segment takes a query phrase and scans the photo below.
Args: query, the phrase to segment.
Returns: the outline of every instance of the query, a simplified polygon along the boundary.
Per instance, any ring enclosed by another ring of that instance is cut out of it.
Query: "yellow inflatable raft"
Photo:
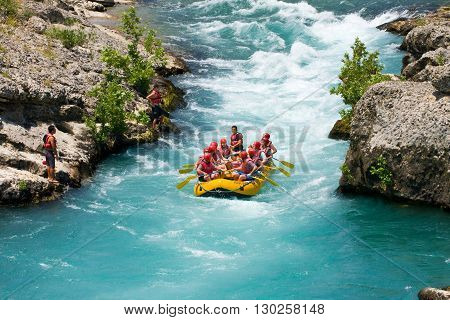
[[[265,181],[261,179],[257,179],[250,181],[237,181],[230,179],[222,178],[217,179],[205,182],[199,182],[195,184],[194,188],[194,192],[195,196],[210,195],[218,195],[223,196],[235,194],[246,196],[253,196],[258,194]],[[271,169],[267,168],[263,168],[263,173],[269,176]],[[228,178],[232,178],[229,175]]]

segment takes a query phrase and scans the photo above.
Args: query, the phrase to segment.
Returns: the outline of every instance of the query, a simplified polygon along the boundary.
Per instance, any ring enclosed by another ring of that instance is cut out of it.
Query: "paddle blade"
[[[186,168],[194,168],[195,166],[195,164],[185,164],[181,167]]]
[[[279,184],[278,183],[271,179],[267,177],[266,176],[265,180],[274,186],[277,186],[278,188]]]
[[[282,168],[278,167],[275,169],[277,169],[286,176],[288,177],[292,176],[291,175],[289,172]]]
[[[176,186],[177,189],[181,189],[185,186],[192,180],[198,177],[196,175],[192,175],[192,176],[187,177],[185,180],[178,184]]]
[[[278,183],[268,177],[268,176],[261,174],[262,177],[268,182],[273,185],[278,187],[279,185]]]
[[[278,161],[283,164],[285,166],[291,169],[294,169],[295,165],[294,167],[294,164],[291,163],[286,161],[280,160]]]
[[[181,174],[185,174],[193,171],[193,168],[185,168],[183,169],[179,169],[179,173]]]

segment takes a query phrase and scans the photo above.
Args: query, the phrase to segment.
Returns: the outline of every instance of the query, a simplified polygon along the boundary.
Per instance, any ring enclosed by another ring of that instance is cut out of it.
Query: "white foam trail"
[[[191,254],[192,256],[201,258],[212,259],[232,259],[239,255],[237,254],[229,255],[222,252],[220,252],[212,250],[205,250],[195,249],[187,247],[184,247],[183,250]]]
[[[133,229],[125,227],[126,226],[116,225],[116,227],[119,231],[120,230],[127,232],[132,235],[135,236],[136,234],[136,233]]]
[[[51,266],[47,264],[43,263],[39,263],[39,265],[42,269],[47,270],[51,268]]]

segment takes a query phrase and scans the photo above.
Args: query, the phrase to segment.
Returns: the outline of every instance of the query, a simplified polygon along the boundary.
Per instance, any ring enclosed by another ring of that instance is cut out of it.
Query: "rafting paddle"
[[[179,169],[178,173],[179,172],[181,174],[185,174],[193,171],[194,168],[193,167],[191,168],[187,168]]]
[[[192,180],[197,178],[199,176],[195,175],[190,175],[192,176],[187,177],[185,180],[178,184],[176,186],[177,189],[181,189],[185,186]]]
[[[286,176],[289,177],[291,176],[291,173],[280,167],[274,166],[266,166],[266,168],[278,170]]]
[[[273,180],[264,175],[265,174],[260,173],[258,174],[264,178],[264,180],[265,180],[271,184],[275,186],[279,186],[279,184]]]
[[[280,163],[289,168],[292,169],[296,166],[295,165],[289,162],[277,159],[277,158],[272,157],[272,159],[273,159],[280,162]]]

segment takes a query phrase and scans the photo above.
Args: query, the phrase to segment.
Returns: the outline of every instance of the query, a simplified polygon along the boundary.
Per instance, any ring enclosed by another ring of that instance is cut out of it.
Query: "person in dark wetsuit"
[[[153,86],[153,88],[150,92],[148,96],[146,97],[147,99],[151,104],[152,108],[151,114],[152,128],[157,131],[162,119],[163,116],[169,117],[169,113],[165,111],[165,110],[161,108],[162,98],[160,93],[156,87],[157,86]]]
[[[230,146],[232,151],[235,152],[239,152],[244,150],[243,145],[243,136],[242,134],[238,132],[237,126],[233,125],[235,126],[232,126],[232,134],[230,137]]]
[[[44,143],[44,152],[46,159],[46,161],[48,180],[51,183],[58,183],[55,177],[55,165],[56,160],[59,160],[56,143],[56,139],[53,135],[56,133],[56,129],[54,125],[50,125],[48,128],[48,133],[44,135],[43,139]]]

